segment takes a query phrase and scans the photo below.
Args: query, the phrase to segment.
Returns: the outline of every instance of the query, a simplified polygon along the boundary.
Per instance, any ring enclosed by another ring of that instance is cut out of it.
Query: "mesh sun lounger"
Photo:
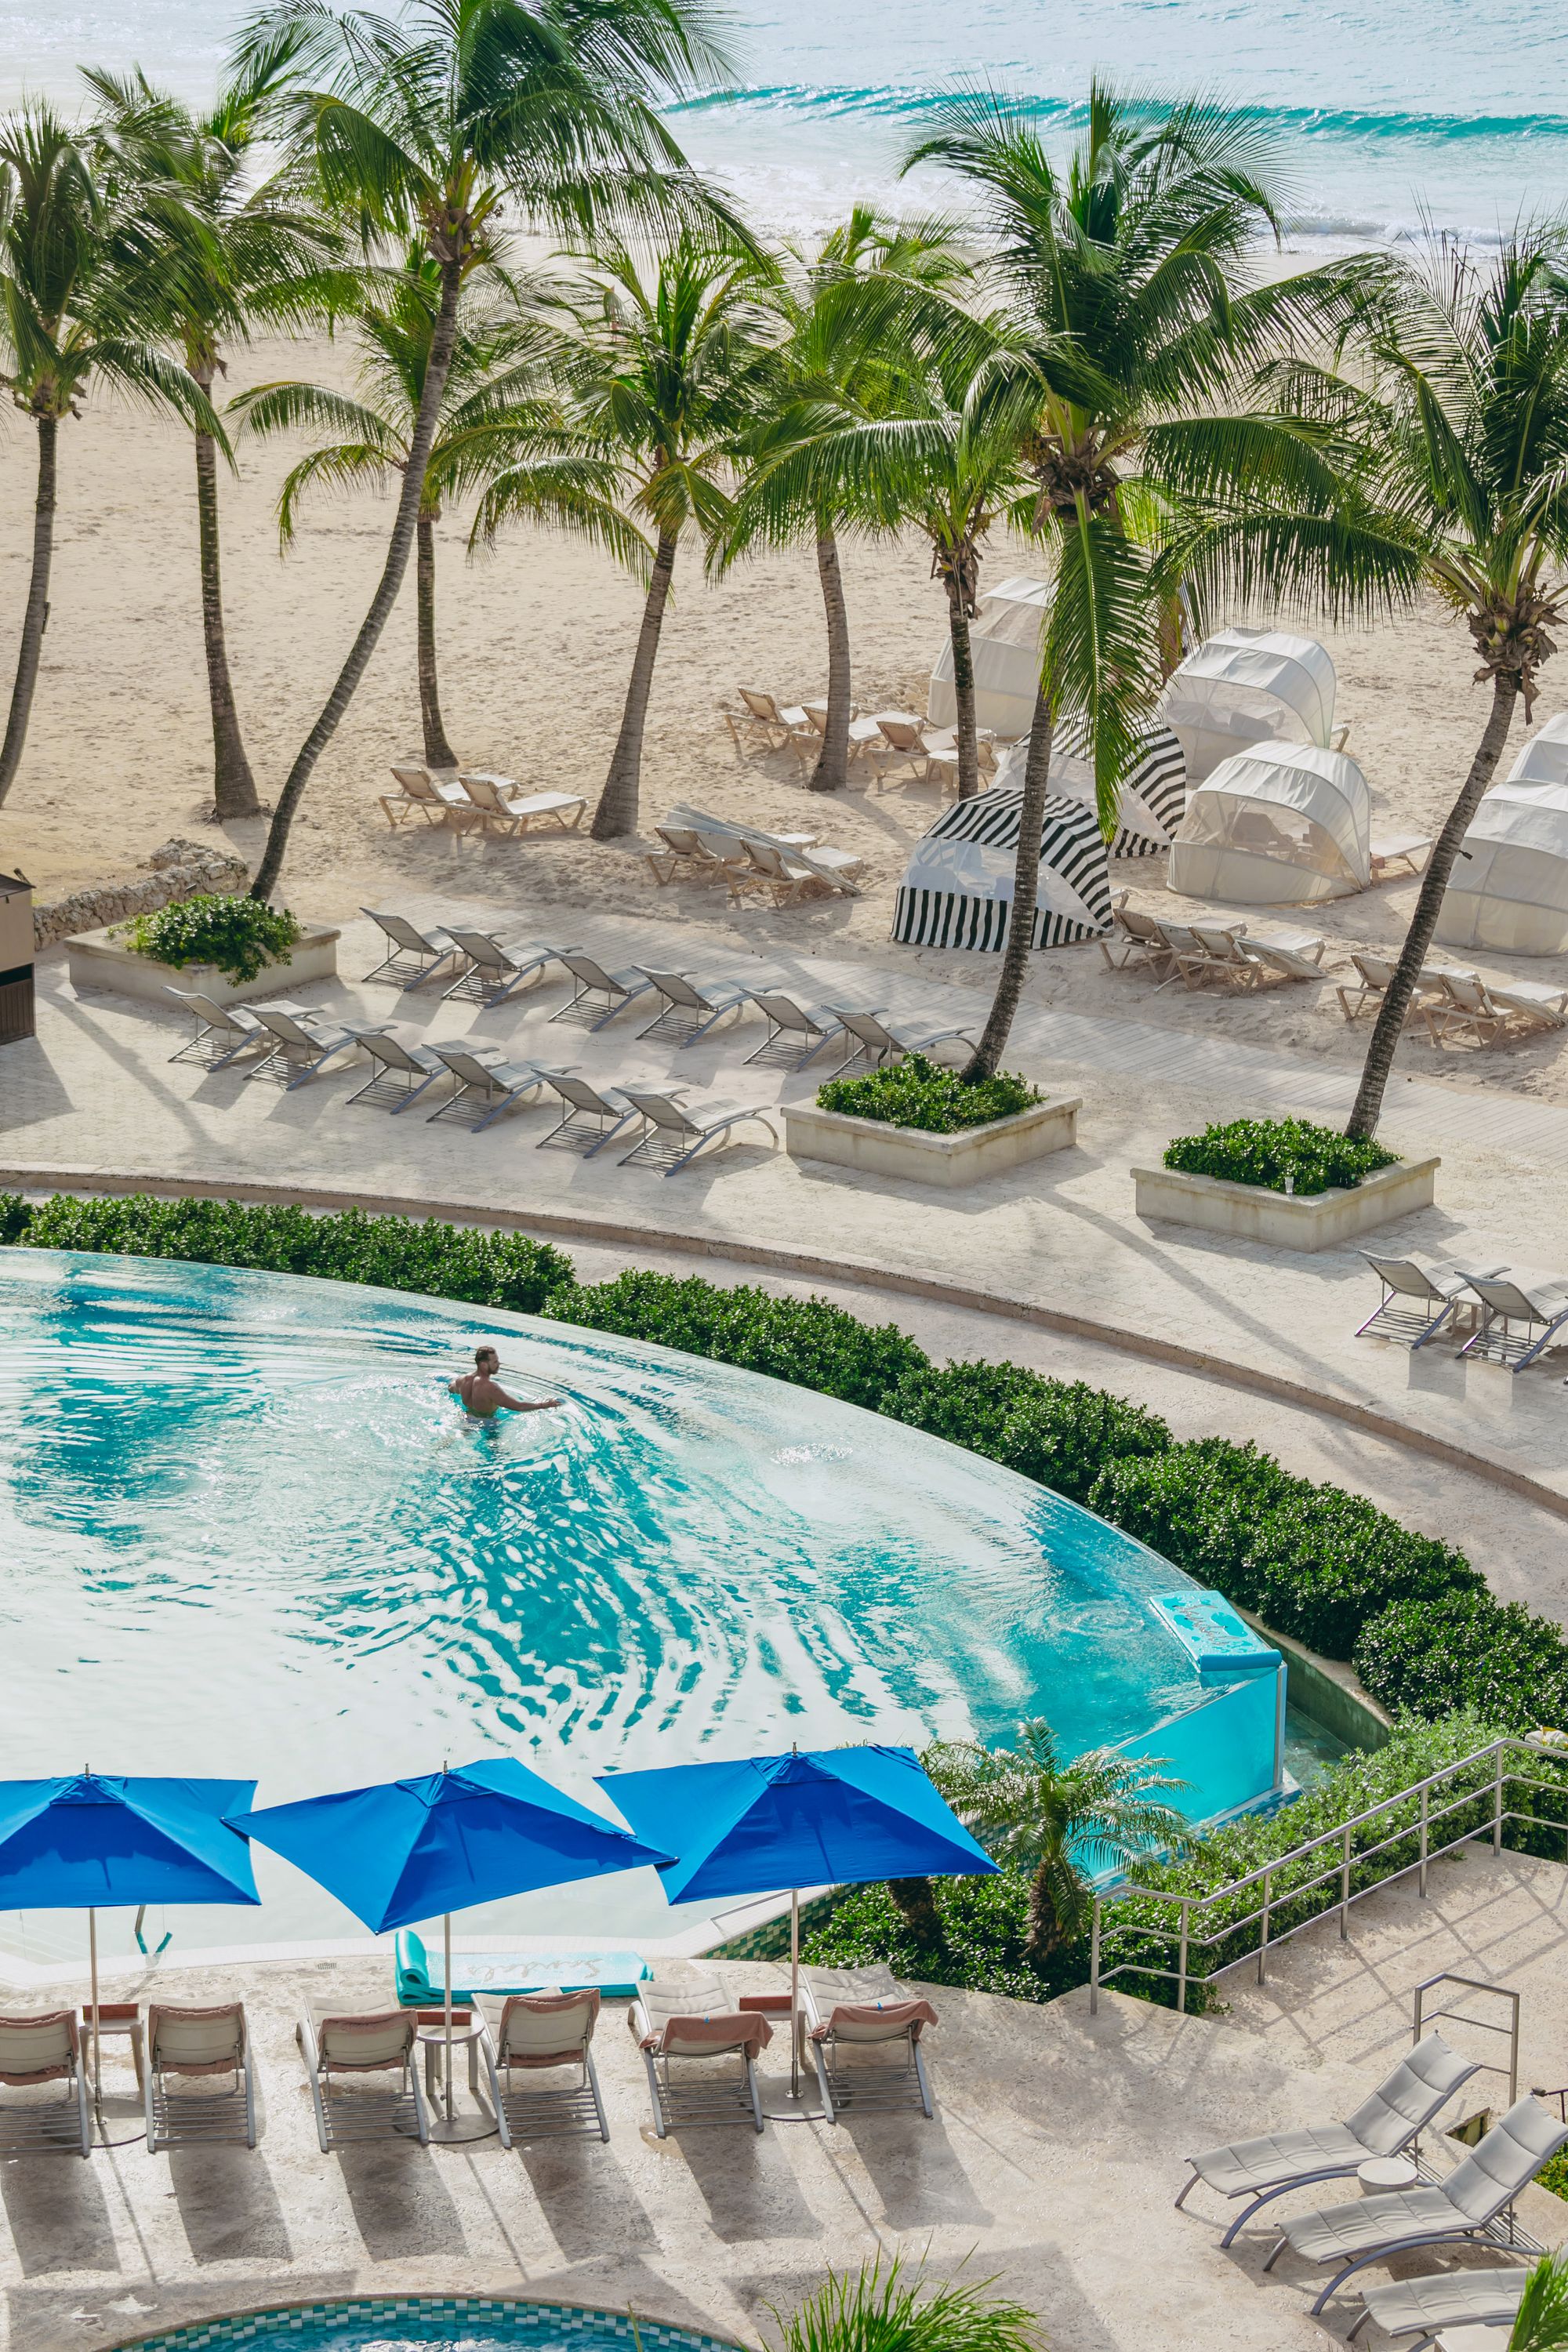
[[[755,2075],[754,2056],[771,2041],[771,2027],[761,2012],[739,2011],[719,1980],[694,1975],[682,1980],[658,1977],[638,1988],[627,2021],[645,2062],[657,2136],[661,2139],[684,2124],[751,2122],[760,2135],[764,2123]]]
[[[324,2153],[349,2142],[386,2139],[395,2134],[415,2137],[422,2147],[429,2141],[428,2116],[416,2066],[417,2024],[415,2013],[399,2010],[357,2014],[330,2003],[311,2002],[295,2031],[310,2081],[320,2145]]]
[[[894,1030],[879,1011],[859,1011],[837,1006],[829,1008],[839,1023],[847,1048],[834,1074],[840,1074],[860,1060],[876,1066],[914,1054],[929,1055],[937,1045],[958,1039],[973,1049],[974,1043],[970,1030],[956,1026],[935,1030]]]
[[[253,2148],[257,2140],[254,2078],[246,2015],[242,2002],[206,2007],[153,2004],[148,2010],[144,2072],[146,2143],[151,2154],[165,2147],[240,2141]]]
[[[491,1049],[458,1045],[433,1048],[443,1066],[457,1082],[454,1093],[427,1117],[427,1123],[450,1121],[467,1126],[473,1134],[483,1130],[518,1106],[537,1100],[545,1085],[564,1074],[562,1070],[531,1063],[514,1063],[491,1055]]]
[[[73,2009],[21,2013],[0,2012],[0,2156],[68,2150],[87,2157],[91,2151],[91,2116],[80,2030]]]
[[[746,983],[730,979],[695,981],[686,974],[643,967],[644,973],[662,1001],[659,1014],[637,1034],[638,1039],[656,1037],[673,1041],[683,1047],[697,1042],[723,1017],[751,1000],[752,992]]]
[[[1468,1277],[1453,1265],[1424,1265],[1414,1260],[1384,1257],[1363,1251],[1362,1255],[1384,1286],[1380,1304],[1352,1336],[1370,1335],[1392,1339],[1415,1349],[1426,1343],[1461,1307],[1473,1303]]]
[[[603,1027],[625,1007],[647,992],[656,984],[637,967],[611,973],[593,956],[578,950],[563,951],[559,955],[572,980],[572,992],[566,1003],[550,1016],[552,1022],[572,1020],[595,1032]]]
[[[479,2001],[484,2029],[481,2045],[501,2146],[592,2132],[606,2143],[610,2137],[591,2047],[601,2005],[600,1991],[593,1989],[570,1992],[552,1991]],[[534,2079],[574,2068],[577,2078],[565,2084]]]
[[[1311,2305],[1316,2316],[1354,2272],[1404,2252],[1455,2242],[1501,2242],[1496,2230],[1500,2217],[1552,2155],[1568,2142],[1568,2128],[1528,2095],[1518,2101],[1442,2182],[1312,2210],[1289,2218],[1264,2268],[1269,2270],[1287,2245],[1311,2265],[1334,2267],[1334,2273]]]
[[[508,1000],[521,984],[574,949],[545,944],[502,943],[488,933],[453,927],[447,933],[464,959],[464,967],[444,991],[444,1002],[460,998],[490,1007]]]
[[[363,907],[361,911],[382,930],[390,950],[382,961],[363,976],[363,985],[380,980],[393,981],[405,990],[415,989],[445,973],[444,969],[458,958],[459,951],[445,929],[436,929],[427,936],[400,914]]]
[[[372,1076],[345,1098],[345,1107],[361,1102],[395,1114],[407,1109],[432,1085],[449,1074],[433,1046],[404,1041],[388,1029],[356,1033],[372,1065]]]
[[[316,1013],[294,1015],[271,1006],[257,1005],[255,1015],[272,1041],[267,1052],[244,1073],[247,1084],[259,1078],[282,1084],[289,1092],[308,1082],[341,1052],[362,1049],[367,1032],[364,1028],[327,1022]]]
[[[752,1122],[764,1125],[776,1146],[778,1134],[771,1120],[775,1106],[742,1107],[708,1101],[692,1113],[672,1093],[623,1083],[617,1089],[645,1123],[641,1134],[631,1150],[621,1157],[619,1165],[641,1164],[658,1166],[667,1178],[681,1171],[709,1144],[727,1136],[737,1126]]]
[[[269,1035],[253,1012],[241,1005],[225,1005],[200,991],[185,992],[168,985],[165,992],[186,1009],[196,1024],[195,1034],[168,1059],[172,1064],[193,1059],[212,1069],[230,1064],[251,1046],[267,1046]]]
[[[1426,2352],[1443,2331],[1455,2328],[1497,2327],[1500,2332],[1496,2352],[1503,2352],[1530,2273],[1528,2267],[1518,2265],[1504,2269],[1458,2269],[1361,2289],[1364,2309],[1348,2331],[1347,2340],[1353,2341],[1370,2318],[1386,2334],[1420,2339],[1405,2352]]]
[[[839,2111],[882,2112],[917,2105],[929,2120],[934,2113],[921,2046],[923,2029],[937,2022],[935,2009],[899,1983],[885,1965],[855,1970],[800,1969],[802,2052],[813,2059],[826,2121],[837,2123]]]
[[[1515,1375],[1526,1369],[1549,1349],[1567,1343],[1562,1335],[1568,1331],[1568,1281],[1526,1286],[1501,1275],[1468,1271],[1465,1279],[1482,1305],[1483,1314],[1479,1329],[1459,1352],[1463,1358],[1474,1354],[1508,1365]]]
[[[563,1071],[544,1073],[544,1084],[558,1096],[563,1106],[563,1115],[554,1128],[538,1140],[537,1148],[556,1147],[574,1150],[585,1158],[594,1156],[616,1138],[637,1115],[617,1088],[604,1093],[586,1080]]]
[[[768,1033],[762,1045],[743,1059],[748,1064],[770,1064],[798,1071],[832,1038],[843,1034],[842,1017],[826,1007],[803,1008],[792,998],[779,992],[752,990],[751,1000],[768,1022]]]
[[[1193,2170],[1174,2201],[1178,2210],[1199,2180],[1226,2199],[1247,2200],[1220,2241],[1226,2248],[1259,2208],[1292,2189],[1353,2175],[1367,2159],[1402,2154],[1477,2069],[1475,2063],[1461,2058],[1435,2032],[1425,2036],[1344,2121],[1275,2131],[1186,2158]]]
[[[409,761],[393,764],[392,772],[401,789],[397,795],[380,795],[380,803],[394,829],[416,809],[430,823],[447,823],[458,832],[471,828],[479,822],[478,814],[454,778],[441,775],[420,761]]]

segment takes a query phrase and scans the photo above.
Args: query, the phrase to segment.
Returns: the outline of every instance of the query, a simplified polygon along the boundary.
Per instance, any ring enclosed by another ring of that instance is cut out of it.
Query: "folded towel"
[[[772,2029],[766,2018],[757,2012],[731,2012],[706,2016],[682,2015],[668,2017],[658,2032],[639,2034],[635,2014],[628,2021],[641,2049],[662,2055],[701,2055],[742,2049],[752,2058],[772,2041]]]
[[[919,2040],[923,2025],[938,2023],[937,2012],[928,2000],[921,1999],[860,2004],[845,2004],[835,2007],[826,2021],[811,2029],[811,2039],[821,2042],[836,2032],[879,2027],[891,2030],[911,2030],[911,2039]]]

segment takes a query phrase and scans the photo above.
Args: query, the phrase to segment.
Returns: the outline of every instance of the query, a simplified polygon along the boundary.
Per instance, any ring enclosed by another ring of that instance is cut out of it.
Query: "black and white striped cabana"
[[[1015,877],[1024,790],[999,785],[943,813],[916,845],[896,898],[892,938],[902,943],[1000,952],[1005,942]],[[1077,801],[1053,795],[1045,802],[1041,835],[1039,891],[1032,946],[1052,948],[1098,938],[1110,931],[1111,920],[1107,848],[1092,810]]]
[[[1107,848],[1111,859],[1155,856],[1168,849],[1184,814],[1187,792],[1185,760],[1179,741],[1171,729],[1162,726],[1151,732],[1144,752],[1121,789],[1119,824]],[[1051,792],[1094,806],[1096,791],[1092,762],[1069,743],[1054,748],[1049,780]],[[998,782],[1020,785],[1028,747],[1026,736],[1004,751],[997,769]]]

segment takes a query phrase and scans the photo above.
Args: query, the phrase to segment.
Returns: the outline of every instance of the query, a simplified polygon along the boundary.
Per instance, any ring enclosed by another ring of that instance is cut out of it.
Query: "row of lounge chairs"
[[[422,761],[410,759],[394,763],[392,772],[400,789],[396,794],[380,796],[380,803],[394,829],[415,814],[460,834],[474,831],[516,836],[540,828],[572,832],[579,828],[587,807],[584,796],[558,793],[526,793],[513,780],[489,772],[435,770]]]
[[[1453,2246],[1510,2245],[1504,2217],[1538,2171],[1568,2140],[1568,2126],[1531,2095],[1521,2096],[1444,2178],[1436,2178],[1415,2159],[1420,2134],[1477,2070],[1434,2032],[1415,2045],[1375,2091],[1345,2120],[1268,2133],[1190,2158],[1191,2174],[1174,2201],[1179,2209],[1198,2182],[1244,2208],[1224,2232],[1226,2247],[1261,2208],[1292,2191],[1354,2178],[1370,2159],[1411,2157],[1418,2175],[1416,2185],[1309,2210],[1288,2218],[1264,2267],[1269,2271],[1287,2248],[1310,2265],[1333,2272],[1311,2305],[1316,2315],[1360,2270],[1400,2256]],[[1352,2338],[1370,2317],[1390,2333],[1414,2335],[1429,2345],[1443,2328],[1464,2324],[1500,2327],[1500,2347],[1516,2313],[1526,2273],[1515,2269],[1468,2270],[1363,2290],[1365,2308],[1350,2332]]]
[[[1181,980],[1189,989],[1216,982],[1234,989],[1251,990],[1290,981],[1321,981],[1327,976],[1321,965],[1327,943],[1321,936],[1300,932],[1250,934],[1247,923],[1183,923],[1142,913],[1128,905],[1124,892],[1112,903],[1112,936],[1099,942],[1107,964],[1114,971],[1138,971],[1154,978],[1161,988]]]
[[[687,881],[724,883],[731,905],[751,898],[770,898],[774,907],[794,904],[816,892],[855,895],[851,887],[864,863],[856,854],[819,844],[815,834],[788,834],[769,838],[679,825],[667,822],[653,828],[662,846],[644,852],[644,859],[656,883],[662,887]]]
[[[1554,1348],[1568,1346],[1568,1277],[1545,1276],[1503,1264],[1479,1265],[1382,1256],[1363,1252],[1383,1287],[1379,1303],[1354,1334],[1388,1339],[1415,1350],[1438,1339],[1465,1336],[1458,1354],[1501,1362],[1517,1375]]]
[[[242,2003],[194,2006],[154,2003],[131,2024],[131,2044],[142,2097],[148,2150],[239,2139],[253,2148],[257,2139],[255,2089],[248,2030]],[[61,2008],[29,2014],[0,2013],[0,2090],[10,2095],[0,2101],[0,2155],[62,2149],[90,2154],[92,2120],[87,2062],[92,2035],[92,2011]],[[116,2009],[113,2031],[123,2031],[125,2020]]]
[[[1501,984],[1484,982],[1476,971],[1438,965],[1422,967],[1405,1018],[1405,1027],[1423,1023],[1433,1044],[1440,1046],[1451,1037],[1471,1037],[1483,1046],[1538,1031],[1568,1028],[1568,986],[1521,980]],[[1358,981],[1341,985],[1336,992],[1346,1021],[1380,1009],[1394,974],[1394,961],[1365,951],[1353,951],[1351,958]]]
[[[945,790],[957,790],[959,766],[956,736],[953,730],[936,730],[916,714],[894,710],[865,715],[852,709],[848,732],[848,763],[864,767],[883,790],[896,774],[902,781],[937,782]],[[826,730],[826,702],[785,705],[766,689],[741,687],[741,708],[723,714],[738,753],[759,740],[769,750],[791,749],[803,768],[816,765]],[[997,768],[994,731],[983,729],[976,739],[980,773],[989,779]]]

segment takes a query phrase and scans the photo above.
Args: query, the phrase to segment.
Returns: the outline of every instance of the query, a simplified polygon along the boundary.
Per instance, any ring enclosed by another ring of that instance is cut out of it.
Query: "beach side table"
[[[139,2003],[100,2002],[98,2011],[98,2031],[100,2045],[113,2037],[129,2038],[139,2094],[144,2092],[144,2032]],[[91,2003],[83,2003],[80,2012],[80,2034],[84,2053],[90,2053],[93,2032],[93,2012]]]
[[[417,2038],[424,2050],[426,2096],[434,2106],[441,2080],[446,2036],[444,2009],[421,2009],[416,2012]],[[454,2008],[452,2014],[452,2040],[455,2052],[459,2043],[466,2046],[469,2091],[477,2096],[479,2089],[478,2044],[484,2027],[477,2008]]]
[[[1418,2168],[1412,2158],[1403,2156],[1368,2158],[1358,2168],[1357,2178],[1363,2196],[1372,2196],[1410,2189],[1416,2186],[1419,2179]]]

